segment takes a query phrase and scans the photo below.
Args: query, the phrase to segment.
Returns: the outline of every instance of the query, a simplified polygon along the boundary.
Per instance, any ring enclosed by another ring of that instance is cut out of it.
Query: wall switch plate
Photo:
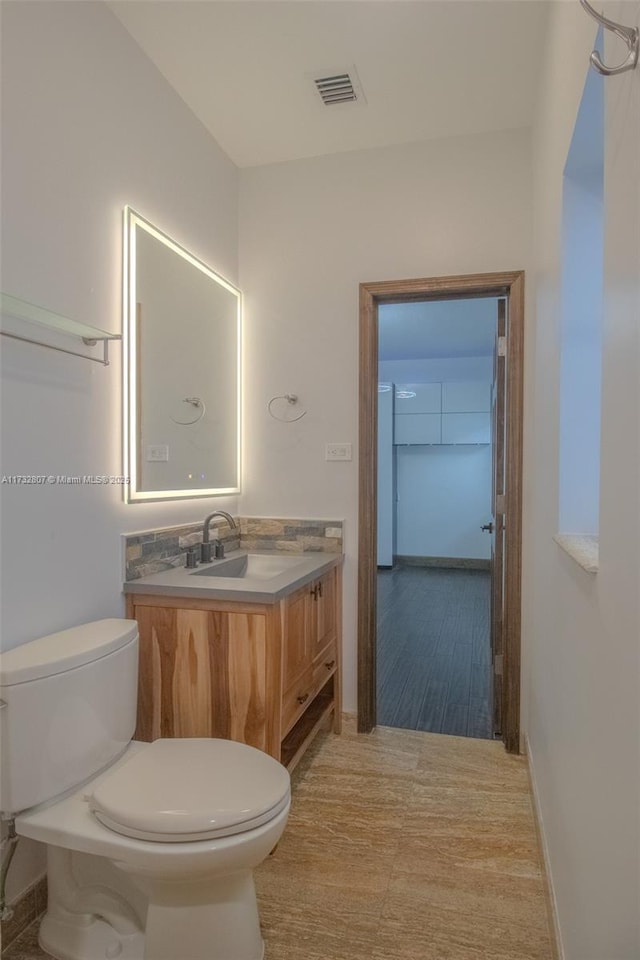
[[[154,462],[169,461],[169,449],[168,445],[160,444],[158,445],[148,445],[146,448],[146,462]]]
[[[348,461],[352,460],[352,444],[349,442],[341,443],[337,443],[327,443],[325,447],[325,460],[330,461],[338,461],[336,460]]]

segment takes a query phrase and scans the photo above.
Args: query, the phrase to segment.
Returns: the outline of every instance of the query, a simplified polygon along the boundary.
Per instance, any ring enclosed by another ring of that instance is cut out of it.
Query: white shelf
[[[99,342],[103,343],[103,357],[93,356],[68,349],[7,330],[0,330],[1,335],[103,364],[108,366],[108,342],[121,339],[121,334],[113,334],[92,326],[77,321],[39,306],[5,293],[0,293],[0,304],[2,315],[24,321],[42,328],[66,335],[82,341],[85,345],[92,346]]]
[[[556,543],[562,549],[581,567],[588,572],[594,574],[598,572],[599,562],[599,541],[598,536],[573,534],[557,534],[553,538]]]

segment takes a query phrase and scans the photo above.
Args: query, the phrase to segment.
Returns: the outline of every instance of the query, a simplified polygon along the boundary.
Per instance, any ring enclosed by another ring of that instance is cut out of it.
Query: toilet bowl
[[[60,960],[260,960],[264,954],[252,872],[278,842],[286,824],[290,801],[289,776],[285,768],[270,756],[244,744],[218,739],[163,739],[147,744],[123,739],[122,689],[127,690],[125,712],[130,715],[130,691],[131,647],[138,647],[134,621],[110,620],[90,624],[24,645],[4,655],[0,669],[0,696],[7,702],[2,728],[3,763],[2,810],[13,810],[18,834],[47,844],[49,901],[40,930],[41,947]],[[24,759],[25,737],[32,739],[33,759],[45,765],[36,781],[26,772],[23,779],[18,758]],[[131,736],[136,713],[123,725]],[[115,685],[119,663],[123,683]],[[112,756],[96,770],[95,765],[108,754]],[[62,730],[69,737],[64,744],[58,740]],[[57,770],[49,770],[51,752]],[[35,719],[22,712],[36,709]],[[85,725],[73,734],[81,717]],[[109,706],[116,686],[120,692]],[[26,806],[25,799],[40,801]]]

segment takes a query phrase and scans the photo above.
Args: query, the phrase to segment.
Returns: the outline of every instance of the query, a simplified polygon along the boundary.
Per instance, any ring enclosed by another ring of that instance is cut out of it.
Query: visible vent
[[[341,103],[356,101],[358,97],[353,81],[349,73],[342,73],[314,79],[316,87],[325,105],[330,105]]]

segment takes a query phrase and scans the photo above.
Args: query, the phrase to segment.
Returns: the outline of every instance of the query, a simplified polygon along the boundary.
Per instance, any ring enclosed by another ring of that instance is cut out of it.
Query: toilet
[[[43,949],[60,960],[262,960],[264,953],[252,872],[277,844],[286,825],[290,803],[289,773],[277,760],[246,744],[220,739],[162,739],[149,743],[132,742],[137,708],[138,628],[135,620],[105,619],[46,636],[5,652],[0,659],[0,738],[1,744],[0,807],[4,819],[15,818],[16,834],[47,844],[48,907],[38,934]]]

